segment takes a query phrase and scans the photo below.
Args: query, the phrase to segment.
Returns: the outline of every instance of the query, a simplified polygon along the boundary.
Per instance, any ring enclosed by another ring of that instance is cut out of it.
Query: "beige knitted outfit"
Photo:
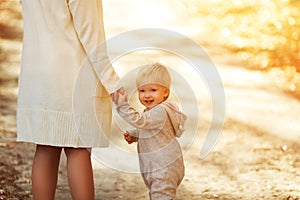
[[[176,138],[182,135],[186,116],[178,110],[177,106],[173,103],[164,102],[144,111],[144,112],[140,114],[133,108],[129,106],[128,102],[122,102],[117,108],[118,113],[130,124],[136,128],[132,130],[128,131],[130,135],[138,138],[138,149],[140,168],[144,181],[150,192],[150,199],[155,200],[175,199],[176,191],[184,176],[184,164],[180,145]]]

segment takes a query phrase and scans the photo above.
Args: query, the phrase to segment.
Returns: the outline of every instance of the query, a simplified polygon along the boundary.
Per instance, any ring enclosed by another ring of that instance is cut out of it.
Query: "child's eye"
[[[156,89],[152,89],[152,92],[156,92],[157,90]]]
[[[140,93],[145,92],[144,90],[139,90]]]

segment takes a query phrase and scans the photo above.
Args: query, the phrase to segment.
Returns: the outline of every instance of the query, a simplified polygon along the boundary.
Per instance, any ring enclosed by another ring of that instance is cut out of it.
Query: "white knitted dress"
[[[111,65],[106,53],[105,45],[101,45],[105,40],[102,17],[102,6],[100,0],[22,0],[24,23],[24,35],[23,40],[22,63],[19,81],[19,91],[17,113],[17,140],[39,144],[66,147],[102,147],[108,144],[107,138],[110,132],[111,120],[111,102],[109,94],[115,90],[115,86],[119,79]]]

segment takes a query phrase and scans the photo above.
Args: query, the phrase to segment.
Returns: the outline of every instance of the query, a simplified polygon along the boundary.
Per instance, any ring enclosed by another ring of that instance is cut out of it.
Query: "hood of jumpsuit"
[[[175,103],[169,102],[164,102],[161,104],[165,107],[169,117],[174,130],[175,135],[176,137],[180,137],[183,134],[185,122],[186,122],[187,116],[181,112],[180,111],[178,107]]]

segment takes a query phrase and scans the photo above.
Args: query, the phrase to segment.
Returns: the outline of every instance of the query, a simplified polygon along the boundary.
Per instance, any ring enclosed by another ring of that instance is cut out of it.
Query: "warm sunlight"
[[[120,83],[129,95],[129,102],[136,110],[143,112],[144,108],[138,100],[135,82],[137,67],[158,61],[168,67],[172,76],[171,93],[168,101],[176,102],[178,106],[188,117],[184,133],[178,140],[182,148],[185,165],[185,175],[176,193],[176,200],[221,199],[239,200],[244,199],[273,200],[282,199],[295,200],[300,198],[300,157],[299,153],[300,125],[300,0],[123,0],[102,0],[107,49],[113,67],[121,79]],[[33,199],[32,166],[37,145],[29,142],[16,142],[17,134],[17,112],[23,38],[23,23],[22,6],[18,0],[0,0],[0,182],[0,199]],[[116,111],[116,107],[112,105],[112,110],[103,119],[109,120],[112,113],[112,129],[107,148],[92,148],[92,159],[95,187],[95,199],[136,200],[148,200],[148,190],[141,176],[136,143],[129,145],[124,139],[122,133],[132,128],[122,120]],[[67,158],[63,152],[58,171],[55,199],[62,200],[72,199],[68,179]],[[55,118],[51,115],[37,117],[26,117],[18,122],[29,126],[40,125],[50,130],[52,126],[40,121]],[[57,99],[73,95],[73,88],[63,94],[57,92],[60,87],[52,88],[52,84],[46,84],[51,88],[50,92],[43,89],[45,95],[57,94]],[[68,56],[60,58],[68,61],[87,57],[64,51]],[[40,98],[33,95],[34,90],[28,90],[22,94],[28,95],[28,101],[38,102]],[[56,0],[54,1],[69,12],[68,1]],[[22,0],[30,4],[40,5],[38,0]],[[199,156],[202,149],[209,151],[205,158]],[[215,94],[221,89],[225,94],[225,99]],[[41,134],[42,128],[37,131],[26,131],[30,134]],[[53,5],[54,0],[44,0],[40,2]],[[67,67],[55,64],[59,72]],[[98,107],[105,109],[111,106],[101,103]],[[56,9],[46,17],[57,16]],[[44,79],[37,85],[45,89]],[[63,112],[73,116],[74,109]],[[70,76],[62,73],[62,82]],[[88,78],[83,78],[84,83],[90,83]],[[209,146],[204,146],[204,141],[210,141]],[[49,49],[46,45],[43,49],[48,53]],[[48,186],[48,178],[42,180]],[[90,99],[95,96],[81,95]],[[82,0],[73,2],[94,2]],[[87,84],[81,84],[84,91]],[[31,63],[35,63],[36,59],[30,59]],[[61,127],[71,127],[71,123]],[[57,136],[64,133],[56,131]],[[74,41],[79,37],[76,32]],[[59,117],[54,123],[61,122]],[[77,164],[75,169],[82,169]],[[70,23],[73,28],[73,17]],[[42,69],[45,62],[39,65]],[[34,104],[34,112],[38,109]],[[161,160],[167,159],[161,155]],[[37,77],[30,76],[30,80]],[[53,103],[48,101],[45,105]],[[83,66],[76,64],[78,68]],[[97,137],[91,137],[92,141]]]

